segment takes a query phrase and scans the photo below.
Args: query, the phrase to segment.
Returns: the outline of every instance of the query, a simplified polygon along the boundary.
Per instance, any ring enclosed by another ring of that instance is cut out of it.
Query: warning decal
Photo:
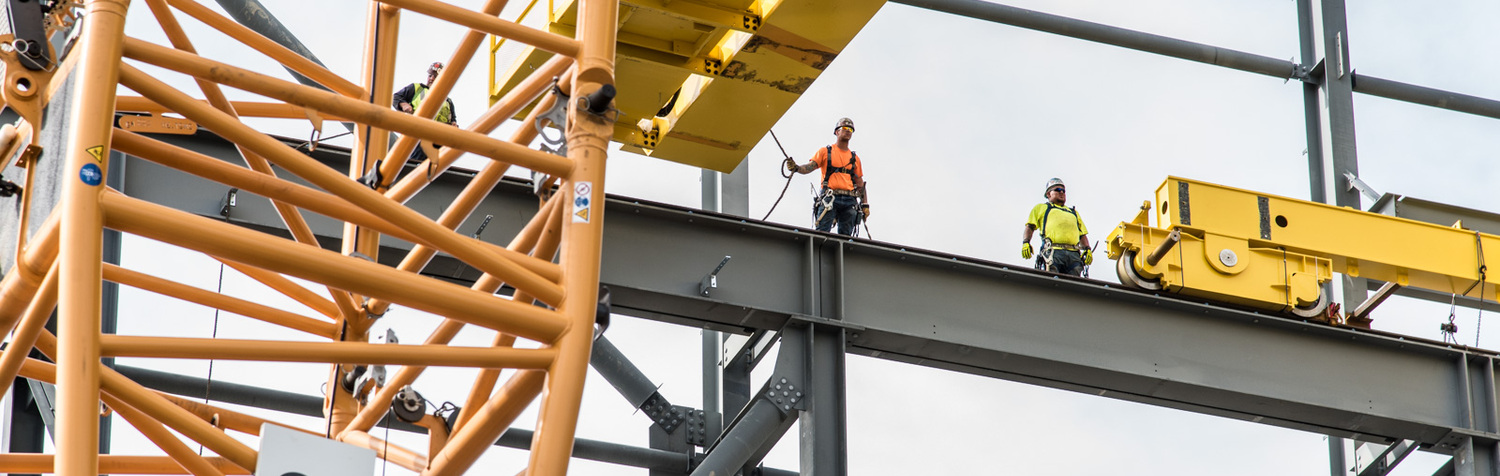
[[[589,223],[591,219],[592,194],[592,186],[591,182],[579,182],[574,185],[573,217],[571,222],[576,223]]]
[[[103,146],[95,146],[85,149],[97,162],[102,162],[104,150]]]

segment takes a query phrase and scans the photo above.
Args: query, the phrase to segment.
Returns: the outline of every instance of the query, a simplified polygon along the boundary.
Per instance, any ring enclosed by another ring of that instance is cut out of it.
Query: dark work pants
[[[838,228],[838,234],[853,236],[858,225],[859,209],[859,202],[857,197],[844,195],[835,195],[832,209],[827,213],[822,213],[820,201],[815,204],[813,216],[817,222],[816,230],[826,232],[831,230],[836,221]],[[819,220],[819,215],[823,216]]]

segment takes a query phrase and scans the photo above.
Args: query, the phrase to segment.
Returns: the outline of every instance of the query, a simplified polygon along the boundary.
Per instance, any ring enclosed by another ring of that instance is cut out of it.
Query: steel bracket
[[[550,109],[538,115],[533,125],[536,129],[541,140],[540,149],[546,152],[561,156],[567,156],[567,141],[566,134],[567,128],[569,96],[562,91],[556,84],[555,79],[551,91],[556,99]],[[557,126],[560,132],[556,138],[549,137],[543,121],[548,121],[553,125]]]
[[[710,290],[718,287],[717,280],[717,275],[732,258],[727,254],[716,267],[700,281],[699,288],[699,294],[705,297],[709,296]]]

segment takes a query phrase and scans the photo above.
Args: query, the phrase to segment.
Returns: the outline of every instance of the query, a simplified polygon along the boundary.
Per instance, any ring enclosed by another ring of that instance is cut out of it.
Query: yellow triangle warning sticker
[[[94,146],[86,149],[86,150],[96,161],[101,162],[103,157],[104,151],[103,146]]]
[[[590,208],[585,207],[575,212],[574,216],[575,216],[574,222],[578,222],[585,223],[589,222],[589,216]]]

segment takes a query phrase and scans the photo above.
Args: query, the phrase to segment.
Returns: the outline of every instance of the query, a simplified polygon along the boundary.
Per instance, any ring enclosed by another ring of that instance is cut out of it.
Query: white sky
[[[1298,198],[1308,198],[1301,84],[889,3],[774,128],[799,162],[830,141],[833,120],[851,116],[859,128],[853,140],[871,184],[872,232],[883,241],[1023,265],[1016,244],[1024,218],[1048,177],[1061,177],[1097,241],[1134,210],[1168,174]],[[851,474],[1258,474],[1323,475],[1329,470],[1323,436],[853,356],[848,361],[849,458]],[[1378,190],[1485,210],[1500,209],[1488,187],[1496,181],[1497,121],[1356,94],[1355,111],[1361,178]],[[1500,4],[1476,0],[1421,2],[1370,0],[1349,3],[1351,63],[1359,73],[1489,98],[1500,98],[1496,62],[1481,60],[1500,46],[1492,25]],[[1013,0],[1012,5],[1278,58],[1298,57],[1295,1]],[[677,405],[700,406],[697,330],[623,318],[608,335]],[[264,1],[333,70],[358,83],[366,8],[362,2]],[[699,170],[620,152],[612,154],[607,191],[696,207],[699,199]],[[139,292],[124,293],[121,333],[161,332],[204,337],[213,332],[213,310]],[[647,422],[595,374],[591,374],[579,436],[645,446]],[[410,13],[404,16],[397,82],[422,80],[427,63],[446,59],[464,30]],[[213,289],[217,283],[217,263],[144,240],[127,240],[125,266]],[[316,396],[326,373],[325,366],[273,367],[218,361],[213,379],[249,383]],[[1448,307],[1393,299],[1376,313],[1376,327],[1435,339]],[[762,217],[781,189],[776,144],[766,139],[750,155],[750,215]],[[210,32],[193,36],[205,55],[288,78],[277,65]],[[454,94],[460,124],[469,124],[486,106],[484,57],[474,61]],[[463,371],[430,372],[417,386],[430,400],[462,402],[468,379]],[[771,220],[807,227],[811,175],[797,178]],[[396,310],[386,319],[408,343],[423,339],[436,320]],[[231,271],[225,275],[225,292],[300,309]],[[219,336],[262,336],[272,327],[226,314],[218,323]],[[494,449],[475,470],[512,472],[524,464],[518,451]],[[776,468],[797,469],[795,430],[766,460]],[[572,474],[646,474],[645,470],[575,460]],[[1395,474],[1429,474],[1447,458],[1418,453]],[[206,362],[135,361],[128,363],[204,376]],[[129,33],[165,43],[136,1]],[[284,135],[306,136],[306,122],[262,121],[254,124]],[[117,424],[118,453],[154,451]],[[1460,341],[1473,342],[1476,312],[1460,311]],[[475,345],[489,342],[489,333],[466,331],[460,340]],[[423,450],[424,439],[397,436],[395,442]],[[1103,257],[1094,278],[1114,281]],[[1481,340],[1488,349],[1499,346],[1493,330]],[[171,74],[162,76],[190,92],[192,85]],[[529,427],[534,417],[526,414],[516,424]],[[182,15],[192,32],[204,29]],[[452,2],[477,9],[478,0]]]

